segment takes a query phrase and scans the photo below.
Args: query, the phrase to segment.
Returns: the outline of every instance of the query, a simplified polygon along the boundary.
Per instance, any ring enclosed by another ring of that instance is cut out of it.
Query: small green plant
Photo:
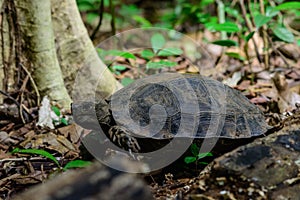
[[[113,23],[111,28],[116,27],[119,29],[126,27],[134,26],[145,27],[150,27],[152,26],[151,22],[142,16],[142,9],[138,8],[135,4],[125,4],[119,0],[114,1],[106,0],[76,0],[79,11],[81,12],[84,20],[89,26],[95,28],[94,32],[99,30],[99,29],[102,24],[103,29],[107,29],[108,22]],[[96,24],[98,20],[98,26]]]
[[[24,149],[16,148],[11,151],[12,154],[18,153],[25,154],[39,155],[47,158],[53,161],[58,167],[60,170],[61,168],[65,171],[72,168],[80,168],[88,166],[92,163],[89,161],[78,160],[74,160],[69,162],[62,168],[57,159],[50,153],[44,150],[38,149]]]
[[[177,65],[177,63],[176,62],[172,62],[167,60],[153,61],[154,58],[158,56],[164,57],[181,55],[183,52],[181,49],[177,48],[169,47],[165,47],[166,43],[166,41],[163,35],[158,33],[155,33],[151,38],[151,43],[152,49],[146,49],[141,52],[141,57],[142,57],[148,61],[146,65],[147,70],[148,69],[157,69],[165,67],[173,67]]]
[[[59,167],[60,167],[60,165],[58,161],[53,155],[48,152],[44,150],[36,149],[24,149],[16,148],[11,151],[12,154],[18,153],[25,154],[34,154],[34,155],[36,154],[47,158],[51,160]]]
[[[93,163],[89,161],[79,160],[75,160],[68,162],[63,168],[64,172],[65,171],[72,168],[81,168],[86,167],[92,164]]]
[[[57,117],[58,118],[53,119],[53,123],[56,125],[58,125],[62,124],[67,126],[68,124],[68,123],[67,119],[63,117],[61,113],[59,108],[55,106],[52,106],[51,108],[53,112],[54,112]]]
[[[94,8],[98,8],[100,6],[101,0],[76,0],[77,5],[80,12],[85,13],[86,22],[91,25],[95,22],[95,20],[99,17],[98,10]],[[108,6],[108,2],[106,1],[105,0],[105,5]]]
[[[127,67],[123,65],[118,64],[114,65],[111,61],[111,56],[116,57],[123,57],[121,58],[136,60],[137,56],[142,58],[147,61],[146,66],[146,70],[153,69],[160,69],[166,67],[173,67],[178,64],[175,62],[169,61],[169,59],[163,59],[172,56],[178,56],[184,53],[180,48],[170,47],[166,47],[166,40],[162,34],[157,33],[152,35],[150,39],[151,44],[151,48],[142,50],[141,52],[137,52],[135,55],[129,52],[116,50],[106,50],[99,48],[97,49],[99,57],[109,66],[110,71],[119,76],[121,72],[127,69]],[[127,78],[121,81],[123,85],[129,84],[134,80]],[[157,58],[159,58],[159,61],[153,61]],[[110,59],[106,59],[107,55]],[[132,66],[135,67],[137,66]]]
[[[192,24],[202,24],[213,21],[218,19],[215,17],[210,15],[207,11],[207,7],[214,4],[214,0],[203,0],[199,1],[181,0],[177,0],[175,8],[170,11],[165,13],[161,18],[161,27],[165,27],[170,28],[179,27],[185,24],[188,26]]]
[[[194,155],[192,156],[188,156],[184,158],[185,163],[188,164],[192,163],[201,164],[207,165],[209,163],[205,162],[198,162],[199,160],[204,158],[205,157],[212,156],[214,155],[210,152],[203,153],[199,153],[200,151],[199,147],[195,144],[193,143],[190,147],[191,153]]]
[[[221,40],[214,41],[211,43],[226,47],[235,46],[239,46],[238,42],[234,41],[230,39],[227,39],[227,35],[236,35],[246,42],[243,48],[246,52],[248,42],[253,36],[255,32],[259,32],[263,28],[264,30],[263,37],[268,37],[270,42],[272,39],[273,41],[278,40],[288,43],[291,43],[295,41],[294,34],[287,28],[283,22],[283,17],[282,12],[286,12],[288,10],[296,15],[299,15],[300,2],[288,2],[280,4],[277,6],[272,5],[265,1],[263,8],[257,3],[250,3],[247,8],[242,2],[240,6],[247,11],[248,10],[250,12],[244,13],[231,5],[224,5],[223,9],[225,14],[223,16],[219,16],[219,21],[209,21],[204,24],[207,29],[213,32],[220,32],[224,34]],[[228,56],[242,60],[246,59],[239,54],[230,52],[225,52]],[[261,10],[265,10],[263,14]],[[247,31],[249,34],[246,35]],[[223,23],[219,22],[224,21]],[[224,18],[223,20],[220,18]],[[268,48],[268,46],[264,48]]]

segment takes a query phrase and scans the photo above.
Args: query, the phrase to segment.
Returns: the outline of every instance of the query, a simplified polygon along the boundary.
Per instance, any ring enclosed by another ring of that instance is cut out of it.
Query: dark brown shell
[[[140,79],[115,93],[111,98],[110,106],[112,110],[112,114],[117,124],[121,125],[129,130],[137,136],[146,137],[157,139],[177,137],[203,138],[208,137],[241,138],[248,138],[254,136],[258,136],[266,132],[270,128],[266,123],[263,114],[259,108],[253,104],[240,92],[225,85],[218,81],[199,75],[184,75],[172,73],[163,73]]]

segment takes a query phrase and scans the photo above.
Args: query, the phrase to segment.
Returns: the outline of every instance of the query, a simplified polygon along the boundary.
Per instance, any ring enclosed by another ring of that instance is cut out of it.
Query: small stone
[[[219,194],[223,195],[227,194],[227,191],[225,190],[223,190],[219,192],[221,193]]]
[[[183,187],[184,190],[188,191],[190,188],[191,187],[187,185]]]
[[[255,191],[254,188],[251,187],[247,189],[249,197],[250,196],[252,196],[254,191]]]
[[[263,191],[259,190],[258,191],[258,192],[261,197],[265,197],[265,193]]]

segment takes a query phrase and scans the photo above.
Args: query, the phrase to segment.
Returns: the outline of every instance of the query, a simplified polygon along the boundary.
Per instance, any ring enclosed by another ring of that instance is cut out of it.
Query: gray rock
[[[299,124],[289,125],[281,130],[266,137],[255,140],[253,143],[240,147],[216,159],[210,166],[211,167],[200,179],[205,182],[206,188],[201,193],[208,196],[212,196],[215,198],[226,198],[225,196],[232,198],[239,199],[300,199],[300,178],[299,174],[300,168],[300,125]],[[200,192],[195,190],[190,194],[192,196]]]

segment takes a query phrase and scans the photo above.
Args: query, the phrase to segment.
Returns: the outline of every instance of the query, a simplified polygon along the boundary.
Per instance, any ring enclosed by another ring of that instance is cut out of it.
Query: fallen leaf
[[[3,131],[0,131],[0,143],[9,144],[14,144],[18,143],[18,141],[11,138],[10,137],[8,133]]]
[[[240,81],[242,77],[242,73],[239,71],[237,72],[235,72],[232,76],[232,77],[227,79],[223,81],[223,83],[231,87],[235,87],[239,81]]]
[[[75,124],[70,124],[72,125],[65,126],[58,129],[58,132],[66,138],[70,138],[70,139],[72,143],[76,143],[78,142],[80,138],[80,134],[78,134],[78,130],[76,129],[78,129]]]
[[[41,126],[42,127],[49,127],[50,129],[54,129],[54,127],[51,112],[52,111],[51,108],[50,101],[47,96],[44,96],[43,100],[42,100],[40,109],[39,110],[39,119],[37,123],[37,125]]]
[[[48,133],[42,134],[41,134],[26,138],[20,145],[21,146],[25,148],[30,148],[34,149],[45,148],[45,147],[48,149],[54,150],[62,154],[64,154],[71,150],[73,150],[75,149],[71,142],[68,141],[65,137],[61,136],[59,136],[51,132]]]
[[[292,89],[289,86],[289,84],[284,76],[276,72],[272,79],[274,83],[280,97],[278,104],[279,107],[281,112],[290,111],[296,108],[296,103],[300,103],[300,95],[290,90]]]

